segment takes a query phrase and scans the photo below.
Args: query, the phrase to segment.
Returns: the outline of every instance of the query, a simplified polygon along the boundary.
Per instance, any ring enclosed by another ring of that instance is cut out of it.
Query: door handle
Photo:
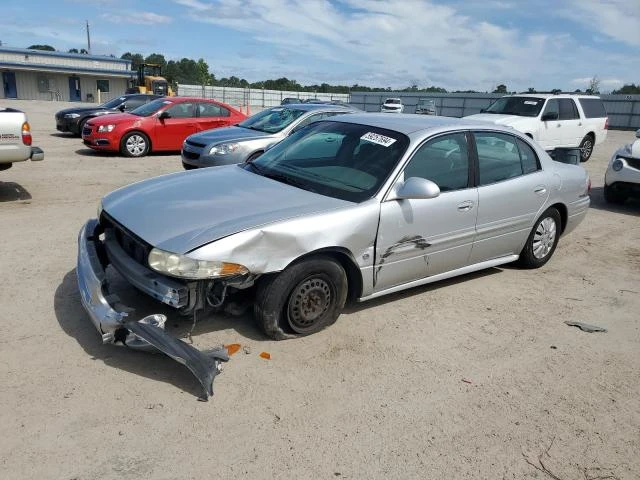
[[[471,210],[473,208],[474,204],[472,201],[467,201],[460,203],[457,207],[458,211],[459,211],[463,212]]]
[[[545,186],[539,186],[534,189],[534,193],[535,193],[538,195],[543,195],[545,194],[547,190]]]

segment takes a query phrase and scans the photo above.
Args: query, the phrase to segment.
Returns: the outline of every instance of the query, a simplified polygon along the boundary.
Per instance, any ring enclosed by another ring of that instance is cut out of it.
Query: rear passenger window
[[[605,108],[603,102],[598,98],[578,98],[584,112],[586,118],[603,118],[607,116]]]
[[[226,117],[230,116],[229,110],[225,108],[212,103],[199,103],[198,106],[199,117]]]
[[[525,174],[534,172],[540,169],[539,164],[536,154],[533,149],[527,144],[523,141],[517,138],[517,144],[519,148],[520,155],[523,172]]]
[[[417,177],[428,179],[436,183],[442,192],[467,188],[469,176],[469,158],[467,141],[464,132],[440,136],[422,145],[415,153],[404,171],[404,178]]]
[[[504,134],[489,132],[479,132],[475,134],[479,166],[480,186],[494,183],[519,176],[523,174],[523,167],[521,161],[520,152],[515,137]]]
[[[559,120],[568,120],[579,119],[579,115],[575,104],[573,100],[568,98],[559,99]]]

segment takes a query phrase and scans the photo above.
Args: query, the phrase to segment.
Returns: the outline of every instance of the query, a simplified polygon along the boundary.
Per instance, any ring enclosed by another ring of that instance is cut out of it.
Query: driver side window
[[[171,118],[186,118],[195,117],[194,110],[194,103],[178,103],[174,105],[167,110]]]
[[[442,192],[467,188],[469,183],[469,155],[466,137],[465,133],[454,133],[440,136],[427,142],[418,148],[404,171],[405,180],[411,177],[418,177],[430,180],[437,184]]]

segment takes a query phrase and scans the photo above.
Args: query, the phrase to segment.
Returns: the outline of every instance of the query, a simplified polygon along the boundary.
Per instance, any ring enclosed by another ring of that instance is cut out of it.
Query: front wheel
[[[581,151],[580,158],[580,162],[584,162],[588,161],[593,151],[594,143],[594,139],[591,134],[587,134],[583,139],[579,147]]]
[[[544,265],[552,256],[556,248],[559,238],[561,227],[561,218],[559,212],[554,208],[549,208],[540,217],[535,224],[520,255],[519,263],[526,268],[538,268]]]
[[[150,149],[150,142],[148,137],[144,134],[140,132],[132,132],[125,135],[122,140],[120,150],[123,155],[129,157],[141,157],[146,155]]]
[[[348,291],[346,274],[342,266],[332,258],[325,256],[315,256],[295,263],[279,273],[262,279],[257,288],[254,312],[257,321],[268,336],[277,340],[315,333],[334,323],[344,307]]]

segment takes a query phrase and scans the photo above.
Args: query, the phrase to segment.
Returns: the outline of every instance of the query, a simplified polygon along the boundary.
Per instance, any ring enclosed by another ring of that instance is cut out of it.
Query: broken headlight
[[[148,259],[149,266],[154,270],[160,273],[179,278],[194,279],[199,279],[214,278],[247,274],[249,272],[247,268],[242,265],[224,262],[194,259],[188,256],[165,251],[155,248],[153,248],[149,254]]]

